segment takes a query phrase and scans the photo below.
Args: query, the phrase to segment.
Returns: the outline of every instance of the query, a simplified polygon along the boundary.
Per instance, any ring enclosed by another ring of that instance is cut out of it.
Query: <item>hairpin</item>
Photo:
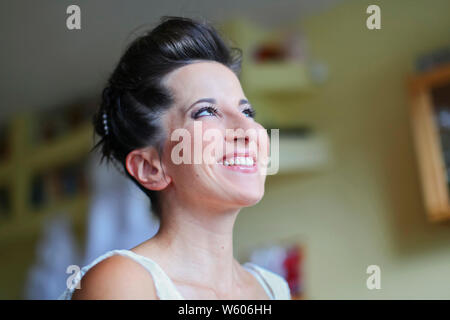
[[[107,119],[107,115],[104,111],[103,114],[103,120],[105,135],[108,135],[109,131],[108,125],[107,122],[108,122]]]

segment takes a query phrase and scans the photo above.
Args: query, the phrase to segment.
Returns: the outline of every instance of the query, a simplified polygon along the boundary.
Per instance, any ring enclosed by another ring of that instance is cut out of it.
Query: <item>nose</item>
[[[242,128],[231,128],[227,130],[226,135],[226,140],[230,142],[236,143],[239,142],[243,142],[247,144],[249,141],[249,137],[245,134],[245,130]]]
[[[255,122],[253,120],[246,117],[241,113],[229,119],[226,131],[225,139],[227,143],[243,147],[247,149],[249,144],[253,141],[256,143],[257,137]]]

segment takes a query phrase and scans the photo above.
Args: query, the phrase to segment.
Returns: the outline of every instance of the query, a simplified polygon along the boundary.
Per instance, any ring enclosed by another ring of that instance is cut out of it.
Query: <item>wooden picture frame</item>
[[[449,190],[447,178],[447,171],[438,126],[435,119],[434,112],[433,90],[436,88],[450,86],[450,64],[446,64],[424,73],[413,76],[409,80],[411,121],[414,141],[417,157],[422,188],[427,216],[430,221],[434,222],[446,220],[450,220],[450,203]]]

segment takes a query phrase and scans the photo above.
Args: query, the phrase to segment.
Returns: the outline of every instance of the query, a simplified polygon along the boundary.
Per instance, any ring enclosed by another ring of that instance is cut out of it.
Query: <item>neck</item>
[[[217,292],[222,293],[230,292],[237,280],[237,267],[238,263],[233,257],[233,228],[239,209],[235,209],[221,212],[211,209],[207,210],[197,207],[189,209],[185,207],[177,206],[172,202],[166,201],[169,205],[163,209],[159,231],[152,240],[158,247],[162,255],[171,267],[171,273],[176,275],[174,280],[187,284],[212,288]]]

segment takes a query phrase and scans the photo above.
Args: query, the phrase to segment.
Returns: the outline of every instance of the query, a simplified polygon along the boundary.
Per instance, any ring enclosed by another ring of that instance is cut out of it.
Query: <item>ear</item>
[[[171,181],[171,177],[164,176],[163,169],[157,150],[153,147],[146,147],[148,148],[136,149],[129,153],[126,158],[126,167],[128,171],[141,185],[150,190],[160,191],[167,187]]]

